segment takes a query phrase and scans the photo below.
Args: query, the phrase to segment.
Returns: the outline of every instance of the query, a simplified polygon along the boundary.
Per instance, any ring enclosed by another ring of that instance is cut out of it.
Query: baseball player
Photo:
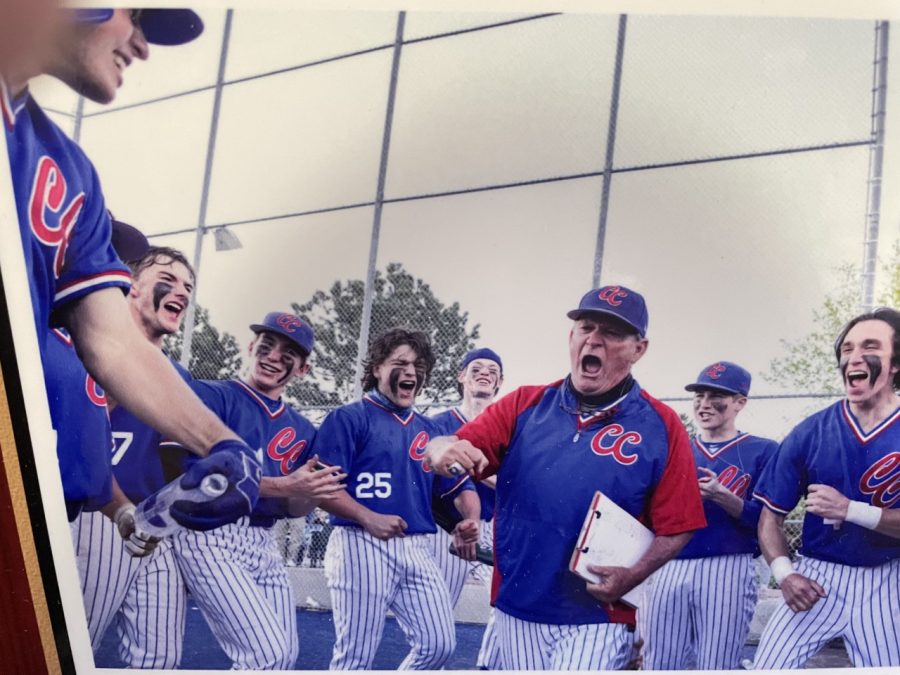
[[[588,292],[568,315],[575,323],[569,334],[570,376],[548,385],[522,387],[497,401],[445,442],[431,444],[427,451],[429,463],[444,476],[468,472],[480,479],[497,473],[497,488],[494,521],[494,605],[503,667],[508,669],[609,670],[625,667],[631,652],[635,611],[618,602],[621,596],[678,553],[695,530],[706,525],[689,440],[677,414],[641,389],[630,371],[646,352],[648,315],[643,296],[623,286],[608,286]],[[589,584],[566,570],[595,491],[600,490],[630,514],[643,520],[657,535],[645,555],[633,567],[591,567],[601,582]]]
[[[487,348],[469,350],[460,365],[458,377],[458,389],[462,399],[461,405],[431,417],[442,435],[453,435],[462,425],[478,416],[496,397],[503,382],[503,367],[501,357],[494,351]],[[433,554],[448,586],[452,605],[455,609],[462,592],[466,578],[471,574],[476,574],[487,568],[470,560],[466,560],[449,552],[452,539],[444,529],[438,528],[433,540]],[[493,520],[495,479],[491,478],[475,484],[480,503],[481,534],[479,543],[486,548],[493,548]],[[500,669],[499,654],[494,627],[495,615],[492,607],[476,662],[477,668],[495,670]]]
[[[114,445],[111,455],[114,477],[126,500],[104,510],[112,512],[113,521],[97,513],[81,513],[76,525],[76,554],[80,569],[92,646],[96,651],[112,620],[116,618],[119,656],[130,668],[176,668],[180,664],[185,618],[185,589],[169,540],[163,540],[151,555],[138,557],[129,551],[117,525],[122,518],[133,514],[134,506],[166,485],[158,449],[161,435],[121,406],[112,407],[110,415]],[[121,258],[128,261],[133,275],[128,301],[133,318],[146,339],[161,350],[165,336],[179,331],[194,285],[194,272],[184,255],[175,249],[149,246],[138,256],[123,255],[121,246],[115,246]],[[191,376],[173,360],[174,366],[187,381]],[[114,221],[114,241],[123,224]]]
[[[314,340],[312,328],[292,313],[271,312],[260,323],[249,326],[256,335],[249,347],[249,362],[245,376],[240,380],[191,382],[201,399],[250,445],[260,449],[264,474],[260,487],[260,499],[250,516],[208,532],[181,531],[172,536],[176,559],[188,588],[203,613],[213,633],[235,669],[293,669],[299,650],[296,620],[296,603],[273,528],[278,519],[306,514],[322,499],[343,489],[340,467],[316,472],[316,457],[304,462],[299,460],[317,435],[314,426],[280,398],[290,381],[307,373]]]
[[[754,496],[765,504],[759,523],[759,543],[785,598],[765,627],[754,661],[757,669],[800,668],[832,638],[842,637],[854,667],[900,666],[900,624],[895,609],[900,589],[900,439],[900,312],[891,308],[880,308],[853,318],[842,330],[834,345],[846,397],[802,421],[785,439],[761,477]],[[791,563],[783,527],[784,518],[805,493],[806,503],[800,562],[795,566]]]
[[[699,474],[698,482],[708,526],[697,532],[676,557],[654,573],[646,604],[637,613],[644,642],[643,667],[649,670],[687,669],[691,665],[700,670],[739,668],[742,648],[747,637],[757,598],[758,582],[754,557],[759,554],[756,530],[762,503],[752,499],[752,491],[764,467],[778,447],[774,441],[737,431],[736,417],[746,404],[751,382],[751,374],[735,363],[719,361],[703,369],[694,383],[684,388],[693,393],[693,416],[700,431],[692,440],[692,447]]]
[[[431,553],[430,537],[436,530],[431,508],[434,473],[423,466],[425,445],[435,432],[433,424],[412,408],[436,363],[428,337],[420,332],[395,328],[379,336],[369,347],[363,380],[364,398],[330,412],[322,424],[313,449],[324,464],[344,466],[348,472],[347,491],[321,506],[332,514],[333,530],[325,554],[325,573],[332,600],[336,639],[330,669],[370,669],[382,636],[387,610],[392,610],[412,647],[399,669],[440,669],[455,649],[453,614],[447,587]],[[478,505],[457,498],[455,504],[462,509],[467,524],[466,541],[474,545],[478,537]],[[439,489],[449,495],[465,481],[458,479]]]
[[[110,243],[110,221],[95,171],[81,149],[50,120],[28,93],[28,79],[41,73],[54,75],[79,93],[99,102],[111,101],[131,60],[148,57],[148,41],[175,45],[197,36],[203,25],[190,10],[115,10],[62,10],[60,29],[39,62],[18,64],[1,75],[0,99],[31,297],[52,406],[67,395],[53,396],[52,372],[63,364],[48,357],[49,332],[52,327],[65,327],[87,371],[106,392],[155,427],[180,440],[202,457],[213,450],[220,455],[213,463],[218,471],[229,471],[232,484],[222,498],[192,507],[190,515],[177,507],[171,514],[189,526],[217,524],[247,512],[257,497],[258,485],[252,452],[193,395],[163,355],[143,338],[130,318],[124,296],[130,285],[128,269],[118,260]],[[84,448],[76,442],[80,418],[70,407],[65,415],[51,412],[57,434],[59,455],[63,465],[88,464],[90,481],[109,469],[108,437],[96,439],[104,459],[98,467],[96,455],[80,455]],[[108,495],[75,493],[79,497],[67,503],[70,519],[83,507],[83,501]],[[210,464],[203,464],[192,475],[192,480]],[[73,481],[76,474],[65,474],[64,481]],[[240,481],[249,470],[250,480]]]

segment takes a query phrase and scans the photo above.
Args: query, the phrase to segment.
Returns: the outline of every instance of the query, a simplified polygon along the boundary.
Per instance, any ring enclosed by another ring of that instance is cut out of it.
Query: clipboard
[[[596,565],[629,567],[636,563],[648,549],[655,537],[654,533],[643,525],[607,496],[598,491],[591,502],[569,564],[570,571],[595,584],[599,581],[599,577],[587,569],[589,565]],[[626,593],[620,600],[637,609],[642,598],[645,581]]]

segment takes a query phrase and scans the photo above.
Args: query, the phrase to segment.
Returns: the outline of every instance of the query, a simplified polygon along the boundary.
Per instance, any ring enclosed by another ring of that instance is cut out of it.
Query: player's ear
[[[646,353],[649,346],[649,340],[646,338],[641,338],[637,338],[635,353],[632,360],[632,364],[637,363]]]
[[[747,397],[738,395],[739,396],[735,396],[735,406],[736,412],[740,412],[743,409],[747,402]]]

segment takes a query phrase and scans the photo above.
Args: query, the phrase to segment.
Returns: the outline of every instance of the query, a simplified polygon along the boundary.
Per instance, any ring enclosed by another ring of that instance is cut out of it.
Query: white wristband
[[[883,509],[864,502],[851,500],[848,505],[846,521],[874,531],[881,519]]]
[[[785,578],[794,572],[793,566],[791,560],[786,556],[779,556],[770,562],[770,570],[776,582],[780,585]]]

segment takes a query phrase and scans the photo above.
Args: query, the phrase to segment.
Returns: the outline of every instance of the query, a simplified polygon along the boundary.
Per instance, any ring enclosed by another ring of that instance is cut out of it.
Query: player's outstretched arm
[[[639,584],[660,567],[677,555],[693,535],[693,531],[671,535],[660,535],[656,536],[647,551],[637,563],[630,567],[588,566],[589,571],[601,576],[598,584],[587,582],[586,586],[589,593],[602,602],[608,604],[616,602],[626,593]]]
[[[385,515],[374,512],[361,504],[352,497],[345,490],[338,493],[334,498],[321,503],[319,507],[330,513],[357,523],[373,536],[382,540],[386,540],[396,537],[404,537],[407,524],[402,517],[395,515]]]
[[[63,321],[71,333],[78,353],[88,371],[109,394],[147,424],[201,456],[205,456],[217,441],[238,438],[197,398],[161,351],[143,337],[131,317],[121,289],[107,288],[87,295],[66,308]]]
[[[788,545],[783,529],[784,515],[763,507],[758,526],[758,538],[761,549],[781,590],[786,603],[793,612],[809,610],[819,599],[825,597],[826,593],[823,587],[815,581],[804,576],[793,570],[789,555]]]

